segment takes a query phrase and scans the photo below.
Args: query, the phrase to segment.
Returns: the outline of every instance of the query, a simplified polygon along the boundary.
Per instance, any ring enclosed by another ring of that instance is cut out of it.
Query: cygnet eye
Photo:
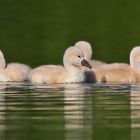
[[[78,58],[81,58],[80,54],[79,56],[78,54]]]

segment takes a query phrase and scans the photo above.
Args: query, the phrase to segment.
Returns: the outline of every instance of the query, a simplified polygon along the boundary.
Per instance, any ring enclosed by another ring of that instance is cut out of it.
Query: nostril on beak
[[[85,66],[89,68],[90,69],[92,69],[92,67],[87,60],[83,59],[81,62],[82,66]]]

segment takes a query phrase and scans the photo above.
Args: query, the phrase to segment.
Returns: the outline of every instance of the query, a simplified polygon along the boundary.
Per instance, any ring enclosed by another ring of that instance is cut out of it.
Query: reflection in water
[[[87,92],[86,94],[85,87],[81,84],[68,84],[70,85],[65,85],[64,94],[64,100],[65,104],[64,109],[65,127],[65,134],[66,140],[72,140],[70,139],[77,140],[88,140],[92,139],[92,105],[92,101]]]
[[[114,138],[121,140],[128,140],[131,138],[130,135],[130,126],[131,122],[130,117],[129,93],[129,89],[126,85],[122,86],[108,85],[94,85],[96,86],[90,85],[90,89],[89,89],[83,85],[72,85],[73,87],[67,86],[65,92],[65,132],[66,130],[65,135],[67,140],[75,139],[77,140],[82,139],[111,140]]]
[[[131,123],[130,118],[130,114],[129,95],[128,91],[122,89],[124,88],[119,89],[119,86],[118,89],[116,87],[115,90],[108,89],[108,92],[104,93],[104,91],[101,95],[101,93],[96,94],[93,99],[94,104],[93,105],[93,113],[94,117],[93,124],[93,135],[94,139],[96,139],[103,140],[101,139],[108,140],[116,139],[123,140],[129,140],[130,138],[130,125]]]
[[[131,90],[131,103],[130,101],[131,105],[131,134],[132,140],[139,140],[140,138],[140,134],[139,136],[140,132],[140,89],[139,85],[132,85]]]
[[[5,121],[5,107],[6,109],[5,102],[5,96],[3,94],[6,87],[6,84],[0,84],[0,139],[4,139],[4,135],[5,127],[4,123]]]
[[[137,112],[135,108],[133,95],[131,95],[131,115],[130,112],[130,90],[128,85],[124,85],[90,84],[73,84],[43,85],[31,85],[28,83],[8,83],[0,85],[0,140],[39,140],[49,139],[56,140],[60,139],[61,140],[110,140],[114,139],[125,140],[130,140],[130,134],[131,122],[130,115],[132,118],[132,126],[135,126],[133,122],[139,123],[140,116],[138,114],[136,119],[135,119]],[[136,137],[137,134],[132,127],[132,134]]]
[[[4,107],[2,111],[3,113],[3,119],[0,118],[0,120],[2,128],[4,127],[4,131],[1,131],[0,140],[5,140],[3,139],[10,140],[34,140],[50,138],[55,140],[56,139],[61,138],[59,139],[64,139],[64,129],[63,106],[62,104],[63,100],[63,96],[62,92],[58,93],[52,90],[51,92],[46,88],[43,88],[42,93],[40,89],[39,88],[39,92],[32,88],[35,87],[30,85],[24,84],[7,84],[5,88],[5,89],[2,90],[2,94],[4,98],[3,104],[0,104]]]

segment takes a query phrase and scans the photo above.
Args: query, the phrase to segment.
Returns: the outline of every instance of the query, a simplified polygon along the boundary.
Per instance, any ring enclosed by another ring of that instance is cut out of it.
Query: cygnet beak
[[[92,67],[87,60],[83,59],[81,62],[82,66],[85,66],[89,68],[90,69],[92,69]]]

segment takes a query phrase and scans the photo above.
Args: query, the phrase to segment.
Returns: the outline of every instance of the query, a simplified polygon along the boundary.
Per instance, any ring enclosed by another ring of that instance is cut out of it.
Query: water
[[[3,52],[7,62],[19,62],[27,64],[33,67],[44,64],[58,64],[62,63],[63,53],[68,46],[74,45],[74,43],[80,40],[85,40],[90,42],[93,47],[93,57],[106,62],[129,62],[129,54],[132,47],[140,44],[140,20],[139,16],[140,10],[140,0],[133,1],[129,0],[119,0],[115,1],[109,0],[104,1],[100,0],[76,0],[67,1],[63,0],[59,1],[53,0],[26,0],[22,1],[16,0],[8,0],[6,1],[0,1],[0,48]],[[89,84],[51,85],[32,85],[29,83],[0,83],[0,140],[85,140],[140,140],[140,85],[114,84],[110,85],[106,84]]]
[[[67,1],[63,0],[59,1],[53,0],[26,0],[22,1],[16,0],[9,0],[5,1],[0,1],[0,48],[3,52],[7,62],[19,62],[27,64],[33,67],[44,64],[58,64],[62,63],[63,53],[68,46],[74,45],[74,43],[80,40],[87,40],[92,44],[94,53],[93,52],[93,57],[106,62],[129,62],[129,53],[132,47],[140,44],[139,34],[140,36],[140,20],[139,16],[140,10],[140,1],[120,0],[114,1],[108,0],[104,1],[100,0],[76,0]],[[0,140],[85,140],[140,140],[140,86],[138,85],[116,84],[109,85],[107,84],[85,84],[51,85],[32,85],[29,83],[0,83]]]
[[[29,83],[8,83],[2,84],[1,82],[0,87],[0,140],[48,140],[89,140],[132,140],[139,140],[140,138],[139,134],[140,130],[140,85],[116,84],[68,84],[46,85],[32,85]]]

